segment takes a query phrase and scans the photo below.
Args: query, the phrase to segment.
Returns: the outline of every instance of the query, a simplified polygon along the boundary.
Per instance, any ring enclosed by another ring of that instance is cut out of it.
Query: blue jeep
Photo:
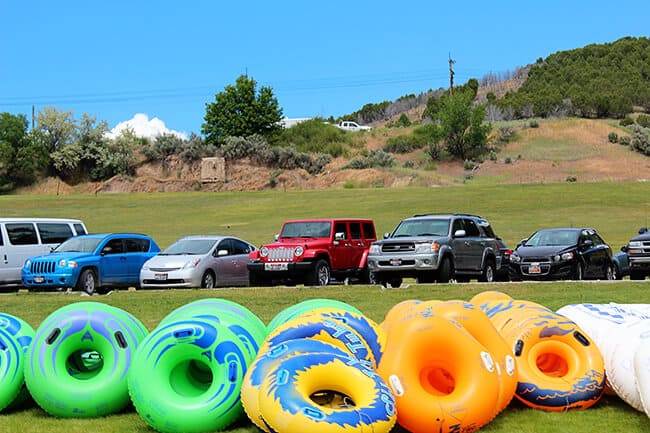
[[[138,287],[140,271],[144,262],[159,253],[160,249],[153,239],[146,235],[126,233],[95,234],[73,237],[62,243],[49,254],[30,258],[26,260],[22,269],[22,285],[28,288],[75,288],[90,294],[108,287]]]

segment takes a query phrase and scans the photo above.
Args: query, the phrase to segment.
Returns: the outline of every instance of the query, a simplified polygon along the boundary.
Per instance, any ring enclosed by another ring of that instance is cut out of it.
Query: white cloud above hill
[[[151,139],[163,134],[172,134],[184,139],[188,139],[186,133],[168,129],[163,121],[156,117],[149,119],[148,115],[143,113],[136,113],[132,119],[118,123],[107,135],[110,138],[114,138],[120,134],[124,130],[128,128],[134,131],[135,135],[139,137],[145,137]]]

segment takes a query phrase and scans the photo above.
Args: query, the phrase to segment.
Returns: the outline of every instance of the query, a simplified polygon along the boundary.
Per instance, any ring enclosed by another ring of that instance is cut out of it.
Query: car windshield
[[[391,237],[431,236],[448,236],[450,220],[448,219],[422,219],[420,220],[405,220],[396,228]]]
[[[81,252],[90,253],[94,251],[102,240],[102,238],[72,237],[61,244],[55,248],[52,252]]]
[[[208,253],[217,241],[213,239],[182,239],[169,246],[159,255],[204,255]]]
[[[292,222],[290,223],[285,223],[279,238],[329,238],[331,230],[331,222]]]
[[[573,245],[577,243],[579,231],[575,230],[546,230],[537,232],[530,237],[524,244],[526,246],[558,246]]]

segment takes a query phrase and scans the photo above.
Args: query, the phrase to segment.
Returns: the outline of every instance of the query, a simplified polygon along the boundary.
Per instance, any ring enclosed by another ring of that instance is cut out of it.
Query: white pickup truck
[[[357,123],[353,121],[342,121],[336,126],[338,127],[345,130],[352,131],[360,131],[371,130],[371,126],[360,125]]]

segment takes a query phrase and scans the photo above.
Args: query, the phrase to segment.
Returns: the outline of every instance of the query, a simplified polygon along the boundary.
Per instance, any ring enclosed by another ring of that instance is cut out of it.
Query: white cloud
[[[136,113],[132,119],[119,123],[106,135],[110,138],[114,138],[120,134],[124,130],[128,128],[134,131],[135,135],[139,137],[154,138],[157,136],[164,134],[172,134],[184,139],[187,139],[187,133],[175,131],[167,128],[164,122],[156,117],[149,119],[147,114],[141,113]]]

